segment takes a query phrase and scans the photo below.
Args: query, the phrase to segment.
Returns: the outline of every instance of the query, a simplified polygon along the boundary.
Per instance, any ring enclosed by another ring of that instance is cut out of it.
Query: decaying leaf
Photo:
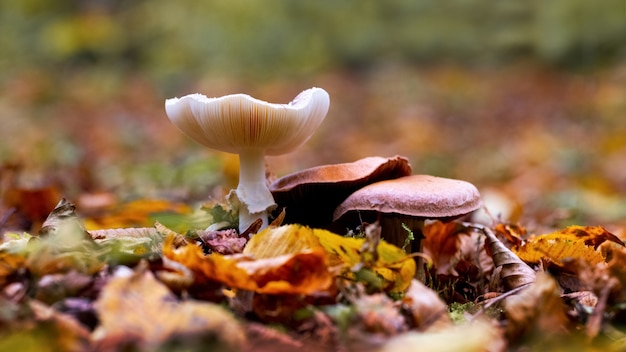
[[[405,295],[402,299],[404,309],[409,312],[413,322],[413,326],[421,331],[427,330],[432,328],[436,329],[451,325],[452,323],[448,314],[447,306],[445,304],[437,294],[437,293],[417,280],[413,279]]]
[[[96,304],[100,324],[94,332],[93,337],[102,350],[129,345],[138,347],[142,350],[153,350],[157,347],[172,346],[195,346],[202,341],[207,349],[224,350],[241,350],[245,342],[245,337],[241,326],[228,312],[218,305],[206,302],[192,301],[178,301],[174,295],[149,272],[140,267],[132,273],[129,269],[118,271],[103,289]]]
[[[600,226],[570,226],[555,232],[534,237],[522,244],[512,248],[512,251],[523,260],[530,263],[536,263],[543,259],[547,259],[557,264],[561,264],[564,258],[577,258],[582,259],[592,265],[605,262],[605,259],[601,252],[597,250],[600,245],[606,241],[610,241],[624,247],[624,243],[618,238]]]
[[[3,326],[0,347],[0,351],[58,351],[79,352],[92,350],[89,331],[71,316],[59,312],[35,300],[29,300],[16,316],[12,320],[8,326]],[[6,306],[2,305],[3,318],[7,317],[10,313],[6,310]]]
[[[443,329],[439,329],[431,332],[408,332],[392,338],[386,342],[377,350],[383,352],[408,351],[439,351],[492,352],[504,351],[505,342],[498,328],[492,324],[486,321],[479,320],[474,322],[458,325],[452,325]]]
[[[546,273],[541,272],[537,274],[535,282],[516,295],[512,295],[505,300],[504,308],[508,323],[506,330],[507,335],[511,340],[526,339],[545,341],[548,339],[553,339],[566,333],[567,329],[568,319],[566,315],[566,308],[561,298],[560,293],[555,280]]]
[[[241,253],[247,241],[244,237],[240,236],[235,229],[225,229],[223,230],[201,230],[196,232],[198,236],[208,248],[217,253],[224,254],[230,254]]]
[[[407,326],[404,316],[400,314],[396,304],[386,294],[379,293],[375,294],[370,294],[362,295],[352,301],[356,315],[354,324],[358,324],[363,331],[377,334],[381,334],[385,336],[393,336],[407,330]]]

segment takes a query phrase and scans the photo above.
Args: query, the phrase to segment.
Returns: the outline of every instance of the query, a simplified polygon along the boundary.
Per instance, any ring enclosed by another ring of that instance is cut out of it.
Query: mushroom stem
[[[413,233],[414,238],[406,249],[407,253],[422,253],[422,244],[424,224],[425,220],[409,216],[398,214],[390,214],[380,213],[380,222],[382,230],[382,238],[388,242],[402,248],[407,240],[409,234],[405,226]],[[416,274],[416,278],[422,282],[425,282],[425,276],[424,262],[422,256],[416,256],[415,258],[417,269]]]
[[[263,150],[254,149],[250,149],[239,153],[240,162],[239,183],[236,190],[236,194],[240,204],[239,211],[239,228],[240,232],[244,231],[257,219],[262,219],[262,228],[268,227],[268,211],[276,205],[268,187],[265,174],[265,158]]]

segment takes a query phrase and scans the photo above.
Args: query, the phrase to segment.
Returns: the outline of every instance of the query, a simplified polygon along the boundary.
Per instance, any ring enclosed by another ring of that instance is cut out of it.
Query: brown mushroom
[[[307,169],[287,175],[278,179],[271,184],[269,188],[278,206],[286,209],[285,223],[297,223],[319,228],[327,227],[333,222],[333,211],[343,200],[356,190],[369,184],[385,180],[411,175],[411,167],[406,157],[396,156],[390,158],[378,157],[368,157],[353,162],[319,166]]]
[[[382,238],[389,242],[402,248],[408,236],[408,232],[403,228],[403,224],[413,232],[415,238],[411,248],[411,252],[420,252],[422,233],[425,220],[437,220],[448,221],[470,213],[480,208],[482,203],[479,193],[475,186],[468,182],[426,175],[413,175],[371,184],[360,189],[353,193],[338,206],[334,213],[334,220],[339,223],[350,228],[355,227],[363,222],[373,222],[379,219],[382,230]],[[423,270],[420,264],[418,271],[418,277]]]

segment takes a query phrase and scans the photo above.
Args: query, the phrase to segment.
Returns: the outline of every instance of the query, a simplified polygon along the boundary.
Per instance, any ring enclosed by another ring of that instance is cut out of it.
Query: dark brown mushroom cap
[[[279,208],[286,208],[286,214],[285,223],[298,223],[314,227],[325,227],[331,223],[334,209],[347,197],[355,191],[369,184],[382,181],[410,175],[412,171],[407,158],[400,156],[395,156],[390,158],[378,157],[367,157],[354,162],[319,166],[307,169],[287,175],[278,179],[269,186],[270,190]]]
[[[383,213],[392,213],[425,219],[450,219],[462,216],[478,209],[482,204],[479,192],[475,186],[470,183],[464,181],[444,178],[427,175],[412,175],[391,180],[383,181],[371,184],[360,189],[353,193],[340,204],[336,209],[333,217],[335,221],[339,219],[349,212],[366,212],[371,211]]]

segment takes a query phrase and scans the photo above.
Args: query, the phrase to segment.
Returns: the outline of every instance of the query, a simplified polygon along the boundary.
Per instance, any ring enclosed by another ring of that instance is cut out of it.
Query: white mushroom
[[[267,213],[277,206],[266,184],[264,155],[281,155],[293,151],[309,139],[313,132],[321,123],[328,112],[330,101],[328,93],[320,88],[311,88],[300,93],[289,104],[275,104],[256,99],[246,94],[236,94],[215,98],[209,98],[200,94],[192,94],[180,98],[166,99],[165,106],[167,115],[173,124],[187,136],[210,148],[239,155],[240,161],[239,183],[237,189],[228,196],[235,204],[239,202],[239,230],[243,231],[258,218],[262,219],[264,228],[268,225]]]

